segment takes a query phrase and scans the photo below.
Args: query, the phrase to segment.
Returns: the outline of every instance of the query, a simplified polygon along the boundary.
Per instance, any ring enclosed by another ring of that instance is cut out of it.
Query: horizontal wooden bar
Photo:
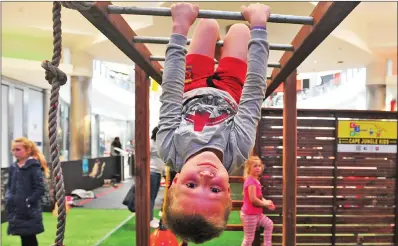
[[[107,11],[111,14],[130,14],[139,15],[160,16],[171,17],[171,9],[164,7],[139,7],[131,6],[127,7],[121,6],[109,6]],[[213,19],[232,20],[241,21],[245,20],[241,13],[241,12],[228,11],[208,10],[199,10],[198,18],[208,18]],[[306,16],[280,15],[275,14],[271,14],[269,18],[268,22],[273,23],[296,24],[309,25],[313,25],[313,18]]]
[[[170,38],[166,37],[160,37],[140,36],[136,36],[134,37],[133,38],[133,42],[138,43],[158,44],[168,44],[170,40]],[[269,49],[271,50],[284,51],[292,51],[294,50],[292,45],[288,44],[269,44]],[[218,47],[222,47],[224,43],[224,40],[220,40],[216,42],[216,46]],[[188,38],[187,43],[188,46],[190,44],[192,40]]]
[[[330,110],[320,109],[298,109],[297,112],[298,117],[307,117],[313,119],[317,117],[326,117],[335,118],[333,117],[342,118],[354,118],[356,119],[361,118],[362,120],[369,119],[386,119],[397,120],[396,112],[385,111],[365,110],[349,110],[343,109],[345,110],[337,109]],[[262,116],[265,121],[266,117],[272,116],[273,117],[282,117],[283,109],[279,108],[262,108]]]
[[[367,225],[363,226],[336,226],[336,233],[359,233],[380,234],[389,234],[393,233],[394,227],[389,225],[378,226]],[[316,237],[316,234],[324,234],[331,233],[331,225],[297,225],[296,228],[298,234],[315,234],[314,237]],[[225,231],[243,231],[243,224],[228,224]],[[282,233],[282,225],[274,225],[273,230],[273,234],[278,234]]]

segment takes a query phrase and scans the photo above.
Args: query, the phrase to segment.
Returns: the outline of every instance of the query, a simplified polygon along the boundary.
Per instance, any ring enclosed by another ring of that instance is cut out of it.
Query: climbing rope
[[[57,116],[59,100],[59,93],[60,87],[66,83],[67,77],[65,73],[58,68],[62,54],[62,41],[61,18],[61,5],[57,2],[53,2],[53,7],[52,11],[53,15],[53,54],[52,61],[43,61],[42,66],[45,70],[45,78],[51,86],[50,106],[49,113],[49,131],[50,149],[52,165],[52,185],[55,185],[55,201],[58,206],[57,227],[55,243],[54,246],[62,246],[64,237],[66,217],[65,204],[65,194],[63,177],[61,165],[59,157],[57,134]]]
[[[58,209],[56,238],[54,246],[62,246],[64,238],[66,219],[65,196],[64,182],[58,148],[57,129],[57,122],[59,99],[59,88],[67,82],[67,77],[65,73],[58,68],[62,55],[62,40],[61,17],[61,4],[68,8],[79,10],[88,10],[94,4],[90,2],[53,2],[52,14],[53,18],[53,52],[52,61],[44,61],[41,66],[45,71],[45,78],[51,86],[51,90],[49,116],[49,134],[50,148],[52,167],[52,186],[55,186],[55,201],[57,204]]]
[[[60,2],[62,6],[67,8],[76,10],[81,11],[86,11],[90,9],[95,3],[96,2],[80,1],[62,1]]]

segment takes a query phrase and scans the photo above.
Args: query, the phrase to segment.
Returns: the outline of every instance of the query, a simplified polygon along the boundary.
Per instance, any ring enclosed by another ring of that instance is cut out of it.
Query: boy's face
[[[211,217],[216,215],[220,216],[224,216],[225,207],[230,199],[230,195],[229,176],[227,171],[219,159],[213,152],[205,151],[189,159],[182,169],[180,173],[177,174],[173,181],[172,189],[175,189],[174,194],[175,204],[177,204],[183,213],[189,214],[194,213],[198,213],[206,217]]]

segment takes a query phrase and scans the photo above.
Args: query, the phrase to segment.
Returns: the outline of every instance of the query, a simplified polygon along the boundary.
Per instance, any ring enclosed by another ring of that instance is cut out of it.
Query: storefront
[[[44,123],[44,97],[43,90],[37,87],[22,83],[6,77],[1,76],[1,89],[1,167],[8,167],[13,161],[13,157],[11,151],[11,143],[13,139],[24,136],[35,142],[41,151],[43,151]]]

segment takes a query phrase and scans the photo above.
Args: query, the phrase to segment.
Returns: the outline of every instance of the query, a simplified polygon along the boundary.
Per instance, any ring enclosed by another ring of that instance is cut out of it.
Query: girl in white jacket
[[[163,172],[165,168],[165,164],[159,156],[157,151],[156,144],[156,135],[159,129],[158,127],[155,127],[152,131],[150,147],[150,188],[151,210],[151,219],[150,226],[153,228],[157,228],[159,225],[159,220],[153,217],[154,213],[154,206],[155,202],[160,186],[162,175]]]

